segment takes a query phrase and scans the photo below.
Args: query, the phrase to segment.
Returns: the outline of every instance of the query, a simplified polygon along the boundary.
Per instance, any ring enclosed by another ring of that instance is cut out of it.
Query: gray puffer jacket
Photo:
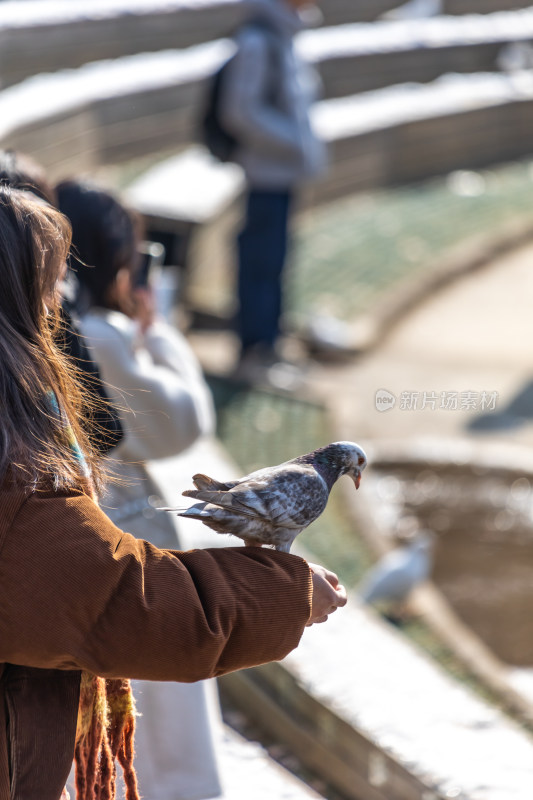
[[[221,90],[221,116],[223,124],[239,142],[235,159],[244,169],[249,185],[257,189],[288,189],[305,180],[319,174],[326,165],[325,146],[312,130],[309,111],[318,94],[320,85],[318,77],[312,68],[301,60],[295,51],[293,38],[305,25],[298,13],[282,0],[254,0],[248,3],[249,17],[253,24],[243,26],[236,36],[237,51],[226,72]]]

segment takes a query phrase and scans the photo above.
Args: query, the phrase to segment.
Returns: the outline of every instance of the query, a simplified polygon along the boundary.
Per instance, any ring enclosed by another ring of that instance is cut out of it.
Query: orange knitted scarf
[[[106,679],[82,672],[75,753],[76,777],[76,800],[116,800],[117,761],[122,766],[126,800],[140,800],[133,762],[134,750],[135,707],[129,679]],[[69,798],[66,792],[63,798]]]

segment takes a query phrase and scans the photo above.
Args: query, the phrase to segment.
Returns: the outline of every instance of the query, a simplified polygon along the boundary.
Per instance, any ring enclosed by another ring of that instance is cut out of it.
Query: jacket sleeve
[[[291,117],[267,102],[269,79],[269,71],[272,67],[267,37],[258,30],[249,30],[240,37],[238,49],[225,74],[221,92],[220,114],[224,125],[238,139],[269,155],[285,158],[289,158],[301,155],[302,145],[299,128]]]
[[[0,556],[0,661],[45,668],[84,669],[105,677],[125,677],[190,682],[282,658],[297,645],[310,615],[312,584],[308,565],[300,557],[259,548],[239,547],[184,552],[161,550],[116,528],[92,500],[83,495],[63,496],[51,494],[30,497],[21,507],[4,538]]]

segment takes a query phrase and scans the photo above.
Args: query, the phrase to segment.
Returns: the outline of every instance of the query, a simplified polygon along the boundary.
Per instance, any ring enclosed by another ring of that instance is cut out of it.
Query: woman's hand
[[[156,319],[157,315],[154,291],[149,287],[136,287],[132,290],[132,294],[134,305],[134,310],[132,315],[139,323],[142,332],[145,333]]]
[[[315,623],[321,623],[326,621],[329,614],[334,612],[337,608],[346,605],[347,599],[345,588],[339,584],[337,575],[323,567],[315,564],[309,563],[312,574],[313,586],[312,607],[311,614],[307,627]]]

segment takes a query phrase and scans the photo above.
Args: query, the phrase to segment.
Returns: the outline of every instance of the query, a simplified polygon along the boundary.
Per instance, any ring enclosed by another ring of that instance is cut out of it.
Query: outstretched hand
[[[328,615],[333,612],[339,607],[346,605],[347,599],[346,591],[344,586],[340,585],[336,574],[319,565],[308,563],[312,573],[313,587],[312,606],[311,615],[307,624],[309,626],[315,623],[321,623],[327,621]]]

